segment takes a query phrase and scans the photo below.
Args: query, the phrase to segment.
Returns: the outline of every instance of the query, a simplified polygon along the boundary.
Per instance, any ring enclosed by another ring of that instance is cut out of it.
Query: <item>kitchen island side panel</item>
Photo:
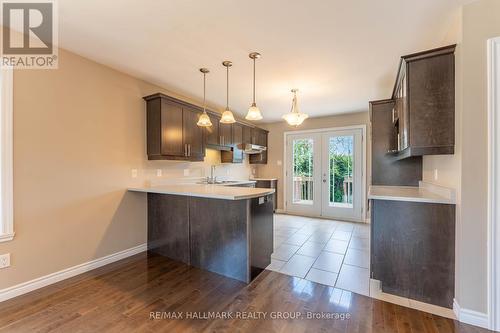
[[[148,193],[148,250],[155,253],[189,264],[190,263],[189,242],[189,197],[164,194]]]
[[[250,282],[249,269],[249,249],[248,234],[249,200],[227,200],[191,197],[189,201],[190,241],[191,265],[245,282]]]

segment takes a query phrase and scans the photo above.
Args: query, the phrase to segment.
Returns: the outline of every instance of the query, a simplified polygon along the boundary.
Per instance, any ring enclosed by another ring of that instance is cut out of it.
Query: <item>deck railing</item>
[[[299,176],[295,176],[297,177],[293,177],[294,193],[294,201],[296,202],[313,201],[313,177]]]

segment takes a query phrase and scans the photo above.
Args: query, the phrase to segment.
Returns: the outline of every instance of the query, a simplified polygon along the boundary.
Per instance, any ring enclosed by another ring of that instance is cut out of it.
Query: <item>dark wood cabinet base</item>
[[[148,249],[152,252],[210,271],[248,283],[266,267],[270,264],[270,259],[273,249],[273,201],[271,195],[265,197],[242,200],[227,200],[171,195],[148,193]]]
[[[372,200],[371,249],[371,277],[380,281],[384,292],[452,309],[454,296],[455,228],[455,205],[383,200]]]

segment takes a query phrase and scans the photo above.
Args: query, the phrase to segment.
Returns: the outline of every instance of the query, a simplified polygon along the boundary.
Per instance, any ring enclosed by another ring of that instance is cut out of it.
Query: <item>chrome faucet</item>
[[[216,176],[214,176],[215,171],[216,167],[216,165],[211,165],[211,171],[210,178],[206,177],[209,179],[207,179],[207,183],[212,184],[216,183]]]

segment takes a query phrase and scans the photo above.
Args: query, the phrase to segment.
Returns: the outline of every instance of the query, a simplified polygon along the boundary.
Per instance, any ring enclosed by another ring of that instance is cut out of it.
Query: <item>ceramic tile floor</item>
[[[369,224],[353,223],[304,217],[279,214],[274,214],[274,252],[271,258],[271,263],[267,269],[319,283],[347,290],[364,295],[369,295]]]

